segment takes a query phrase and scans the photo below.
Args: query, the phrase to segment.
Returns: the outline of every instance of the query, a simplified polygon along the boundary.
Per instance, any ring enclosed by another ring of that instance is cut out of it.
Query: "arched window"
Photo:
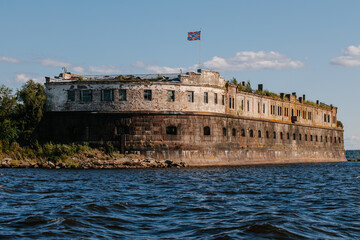
[[[274,130],[273,134],[273,138],[276,139],[276,132]]]
[[[307,141],[307,134],[305,134],[305,141]]]
[[[283,134],[284,133],[280,132],[280,139],[283,139]]]
[[[261,130],[258,130],[258,137],[261,138],[262,137],[261,134]]]
[[[290,139],[290,135],[288,131],[287,135],[287,139]]]
[[[302,134],[299,134],[299,141],[303,140],[302,139]]]
[[[293,140],[296,140],[296,134],[294,132],[293,136]]]
[[[241,129],[241,136],[244,137],[245,137],[245,130],[243,129]]]
[[[325,137],[325,142],[328,142],[328,136]]]
[[[204,135],[210,135],[210,128],[211,127],[208,126],[204,127]]]
[[[316,135],[315,138],[316,142],[318,142],[318,135]]]
[[[250,130],[250,137],[251,137],[255,136],[253,134],[253,130]]]
[[[266,131],[266,138],[269,138],[269,133],[270,132]]]
[[[236,129],[234,127],[232,130],[232,136],[234,136],[235,138],[236,134]]]
[[[336,143],[336,137],[334,137],[334,143]]]
[[[226,136],[227,134],[227,132],[226,128],[223,128],[223,136]]]
[[[169,135],[177,135],[177,127],[175,126],[169,126],[167,127],[166,128],[166,134]]]
[[[310,135],[310,141],[313,141],[313,135]]]

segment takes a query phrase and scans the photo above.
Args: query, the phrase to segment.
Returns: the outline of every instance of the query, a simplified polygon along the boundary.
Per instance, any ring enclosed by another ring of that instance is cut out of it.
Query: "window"
[[[217,104],[218,104],[218,97],[217,93],[214,93],[214,103]]]
[[[338,141],[340,144],[341,142],[341,138],[339,136]]]
[[[114,99],[114,90],[110,89],[104,89],[103,91],[102,89],[101,95],[102,101],[113,101]]]
[[[310,135],[310,141],[313,141],[313,135]]]
[[[323,142],[323,136],[321,136],[321,142]]]
[[[116,133],[120,135],[123,134],[129,134],[129,127],[127,126],[121,125],[116,128]]]
[[[234,127],[232,130],[232,136],[234,136],[235,138],[236,134],[236,129]]]
[[[152,101],[152,90],[144,90],[144,100]]]
[[[307,134],[305,134],[305,141],[307,141]]]
[[[296,140],[296,134],[294,132],[293,136],[293,140]]]
[[[171,90],[168,90],[168,102],[174,102],[175,100],[175,91]]]
[[[250,111],[250,104],[248,100],[247,103],[247,111]]]
[[[229,108],[232,108],[232,99],[233,98],[229,97]]]
[[[299,134],[299,141],[303,140],[302,139],[302,134]]]
[[[310,112],[308,112],[308,119],[311,120],[312,118],[312,113]]]
[[[283,134],[284,133],[280,132],[280,137],[281,141],[283,138]]]
[[[253,132],[253,130],[250,130],[250,137],[254,137]]]
[[[330,124],[330,115],[328,115],[328,121]]]
[[[245,130],[243,129],[241,129],[241,136],[244,137],[245,137]]]
[[[325,139],[325,142],[328,142],[328,137],[326,135]]]
[[[258,102],[258,113],[260,113],[260,102]]]
[[[334,143],[336,143],[336,137],[334,137]]]
[[[80,95],[80,101],[87,102],[93,101],[92,100],[92,90],[81,90]]]
[[[266,138],[269,138],[269,133],[270,132],[266,131]]]
[[[226,136],[227,134],[227,132],[226,128],[223,128],[223,136]]]
[[[333,123],[337,122],[336,121],[335,116],[333,116]]]
[[[327,118],[326,119],[326,114],[324,114],[324,122],[326,122]]]
[[[273,138],[276,139],[276,132],[273,132]]]
[[[177,127],[175,126],[169,126],[167,127],[166,128],[166,134],[169,135],[177,135]]]
[[[225,105],[225,97],[226,96],[222,95],[222,105]]]
[[[258,137],[261,138],[262,136],[261,135],[261,131],[259,129],[258,133]]]
[[[188,91],[187,94],[188,102],[194,102],[194,92],[192,91]]]
[[[318,142],[318,135],[316,135],[315,138],[316,142]]]
[[[290,139],[290,135],[291,134],[287,133],[287,139]]]
[[[68,90],[68,96],[67,101],[71,102],[75,101],[75,90]]]
[[[241,100],[241,110],[244,110],[244,100]]]
[[[263,113],[265,114],[266,105],[264,103],[263,106]]]
[[[119,101],[126,101],[127,99],[126,89],[119,89]]]
[[[208,103],[208,92],[204,92],[204,103]]]
[[[206,126],[205,128],[204,126],[204,135],[206,136],[210,135],[210,127]]]

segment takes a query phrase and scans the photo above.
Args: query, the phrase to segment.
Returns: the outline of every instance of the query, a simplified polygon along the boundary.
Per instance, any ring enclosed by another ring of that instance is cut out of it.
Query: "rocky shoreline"
[[[15,160],[10,158],[6,158],[2,159],[0,164],[0,168],[33,168],[56,169],[118,169],[141,168],[179,168],[188,166],[184,162],[177,163],[170,160],[157,160],[150,158],[142,158],[138,156],[134,157],[129,156],[117,159],[109,159],[105,160],[101,159],[82,159],[72,158],[71,161],[61,162],[44,161],[22,160]]]

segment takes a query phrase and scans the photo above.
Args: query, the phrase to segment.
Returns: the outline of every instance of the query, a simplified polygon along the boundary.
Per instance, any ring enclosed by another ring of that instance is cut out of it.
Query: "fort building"
[[[225,81],[218,72],[199,69],[197,72],[190,72],[183,74],[154,74],[132,75],[83,76],[65,72],[54,78],[46,77],[46,102],[48,135],[52,140],[61,142],[84,141],[95,143],[111,142],[119,147],[122,153],[141,153],[156,158],[187,162],[190,165],[232,165],[266,163],[301,162],[345,161],[342,124],[337,120],[337,108],[323,103],[307,101],[305,95],[298,97],[296,93],[287,94],[283,93],[275,94],[263,89],[263,85],[259,84],[257,90],[253,90],[244,82],[235,85]]]

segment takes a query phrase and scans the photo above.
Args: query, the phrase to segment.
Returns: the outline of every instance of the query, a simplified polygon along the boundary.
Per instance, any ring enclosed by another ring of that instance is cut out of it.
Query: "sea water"
[[[227,167],[214,167],[171,169],[76,170],[14,169],[0,169],[0,238],[5,239],[184,239],[353,239],[360,238],[360,174],[360,163],[343,163]]]

